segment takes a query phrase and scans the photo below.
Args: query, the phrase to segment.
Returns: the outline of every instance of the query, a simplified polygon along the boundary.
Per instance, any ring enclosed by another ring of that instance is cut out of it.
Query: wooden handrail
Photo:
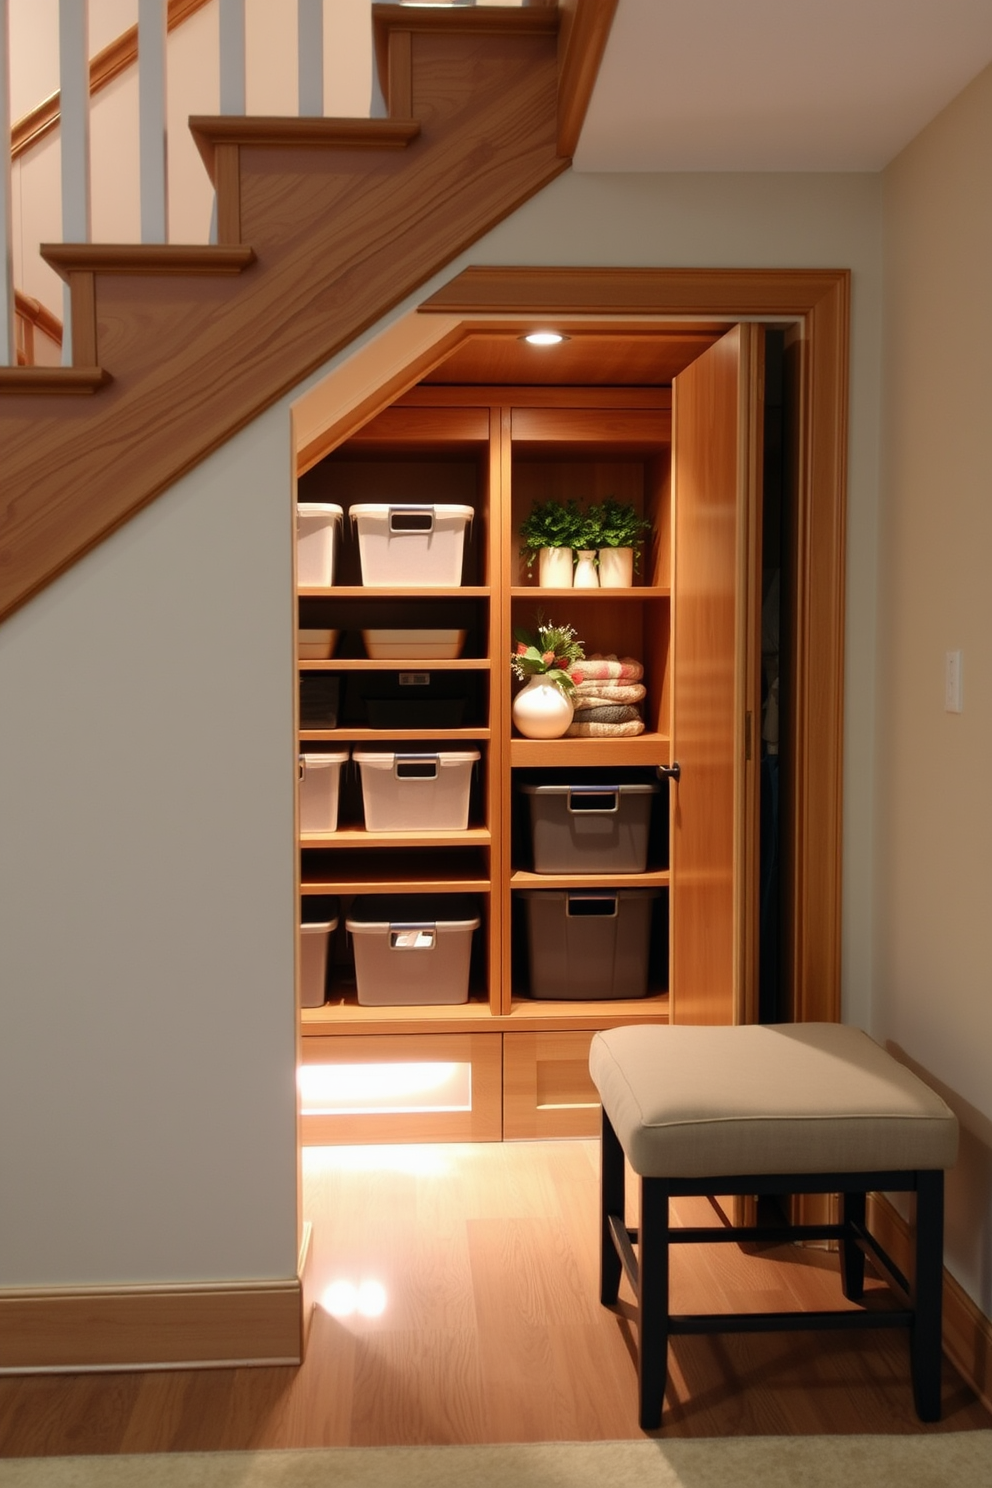
[[[138,51],[138,27],[134,25],[118,37],[92,59],[90,65],[90,96],[102,90],[121,73],[137,61]],[[11,158],[15,159],[57,127],[60,121],[60,93],[57,91],[13,125],[11,131]],[[209,0],[169,0],[167,16],[168,31],[172,31],[207,4]]]
[[[22,319],[34,326],[58,345],[62,345],[63,331],[63,324],[57,317],[36,299],[15,288],[15,313]]]

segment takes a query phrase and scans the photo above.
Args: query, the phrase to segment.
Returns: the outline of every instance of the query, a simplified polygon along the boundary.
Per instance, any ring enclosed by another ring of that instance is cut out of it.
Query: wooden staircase
[[[568,166],[561,149],[559,74],[590,82],[587,45],[559,62],[559,11],[547,8],[423,10],[385,4],[375,7],[376,47],[389,113],[385,120],[195,118],[189,121],[217,193],[218,244],[212,247],[56,245],[42,251],[71,287],[73,366],[0,368],[0,621],[17,608]],[[602,49],[617,0],[575,0],[562,7],[563,33]]]

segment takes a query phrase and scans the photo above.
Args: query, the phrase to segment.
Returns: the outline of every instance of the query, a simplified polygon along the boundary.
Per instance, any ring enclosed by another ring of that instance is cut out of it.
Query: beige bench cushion
[[[743,1174],[816,1173],[949,1168],[956,1162],[958,1121],[942,1099],[860,1030],[833,1023],[726,1027],[635,1025],[596,1034],[590,1048],[590,1071],[604,1107],[635,1172],[642,1176],[699,1177]]]

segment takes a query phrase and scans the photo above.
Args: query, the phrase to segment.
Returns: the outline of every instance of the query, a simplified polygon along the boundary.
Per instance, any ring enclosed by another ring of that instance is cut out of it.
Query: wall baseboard
[[[988,1409],[992,1411],[992,1323],[945,1268],[943,1288],[943,1346],[945,1354]],[[869,1228],[905,1274],[909,1274],[912,1267],[912,1247],[910,1227],[890,1202],[883,1195],[875,1194],[869,1197]]]
[[[283,1281],[0,1290],[0,1374],[46,1373],[248,1366],[297,1365],[302,1362],[304,1339],[303,1281],[298,1277]]]

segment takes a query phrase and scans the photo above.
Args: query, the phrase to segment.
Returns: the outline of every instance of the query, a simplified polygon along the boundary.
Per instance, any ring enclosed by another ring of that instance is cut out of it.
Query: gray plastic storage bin
[[[302,903],[302,918],[300,940],[300,967],[301,1007],[319,1007],[325,1002],[328,958],[330,939],[338,925],[338,900],[324,896],[304,897]]]
[[[472,933],[481,923],[476,902],[469,895],[374,895],[355,898],[345,922],[353,941],[358,1004],[394,1006],[465,1003],[468,999]]]
[[[521,786],[529,802],[535,872],[542,873],[641,873],[646,869],[652,797],[661,789],[657,783],[626,783],[536,784],[528,783]]]
[[[636,889],[530,890],[520,891],[526,904],[531,994],[534,998],[550,1000],[597,1000],[641,998],[648,993],[648,960],[653,902],[660,896],[657,888]]]

